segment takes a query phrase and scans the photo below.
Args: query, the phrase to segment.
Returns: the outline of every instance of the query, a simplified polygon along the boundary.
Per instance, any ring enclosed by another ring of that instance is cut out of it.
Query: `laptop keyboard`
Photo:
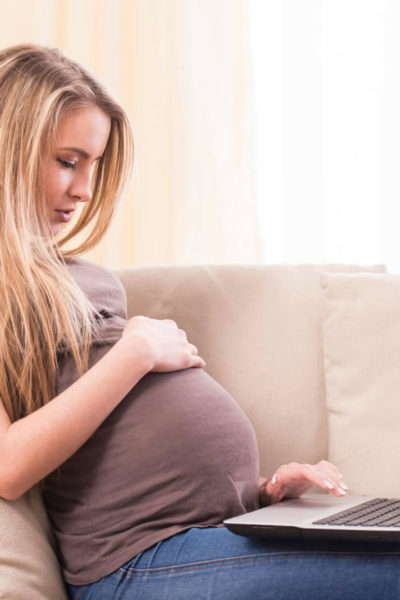
[[[313,522],[313,524],[325,524],[337,526],[342,526],[393,527],[400,527],[400,499],[388,499],[374,498],[374,499],[337,513]]]

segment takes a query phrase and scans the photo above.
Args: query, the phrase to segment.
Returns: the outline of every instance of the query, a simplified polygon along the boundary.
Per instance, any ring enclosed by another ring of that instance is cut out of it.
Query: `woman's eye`
[[[60,164],[66,168],[72,168],[72,170],[75,166],[75,164],[73,163],[71,163],[60,158],[57,159],[57,160]]]

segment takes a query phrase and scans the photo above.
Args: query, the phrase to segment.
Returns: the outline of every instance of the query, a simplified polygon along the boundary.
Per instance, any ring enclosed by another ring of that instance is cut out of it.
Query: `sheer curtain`
[[[29,41],[57,46],[97,75],[126,109],[133,124],[137,157],[133,176],[108,235],[86,258],[110,267],[134,264],[351,262],[359,264],[385,263],[391,272],[400,272],[399,224],[400,104],[400,2],[393,0],[109,0],[10,0],[0,25],[0,46]]]
[[[400,58],[399,48],[400,3],[394,0],[249,0],[250,30],[256,154],[256,191],[262,246],[261,257],[266,262],[337,262],[364,264],[385,262],[390,272],[400,272],[400,246],[398,233],[400,221],[400,179],[398,175],[400,162]]]
[[[110,267],[137,264],[256,262],[260,259],[255,193],[249,44],[248,3],[238,0],[10,0],[7,4],[7,18],[0,19],[0,42],[2,47],[25,41],[58,46],[68,55],[82,63],[101,79],[116,98],[126,109],[133,125],[136,148],[136,161],[134,174],[111,228],[99,246],[87,254],[87,258]]]

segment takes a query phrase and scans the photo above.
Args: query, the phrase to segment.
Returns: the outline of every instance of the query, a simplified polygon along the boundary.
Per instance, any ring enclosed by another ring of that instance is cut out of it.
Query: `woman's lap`
[[[310,600],[314,599],[337,600],[400,600],[400,544],[379,544],[373,543],[281,541],[235,535],[223,528],[193,528],[161,542],[141,553],[110,575],[98,582],[77,588],[70,585],[70,597],[76,600],[165,600]]]

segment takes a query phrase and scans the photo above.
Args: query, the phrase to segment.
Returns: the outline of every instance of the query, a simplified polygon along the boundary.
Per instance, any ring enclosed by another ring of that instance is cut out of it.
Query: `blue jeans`
[[[261,538],[240,536],[232,533],[224,527],[208,528],[193,528],[162,541],[145,551],[140,553],[110,575],[94,583],[83,586],[68,586],[70,598],[75,600],[319,600],[400,600],[400,544],[392,543],[340,542],[269,540]]]

